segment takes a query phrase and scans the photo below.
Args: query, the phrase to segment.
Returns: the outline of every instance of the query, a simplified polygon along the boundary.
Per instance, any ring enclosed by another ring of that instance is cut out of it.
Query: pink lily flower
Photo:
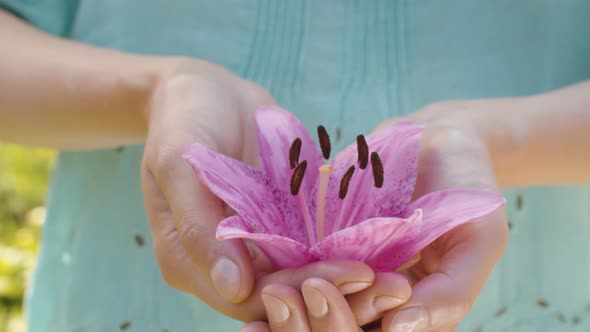
[[[363,261],[377,271],[391,271],[400,266],[445,232],[490,213],[506,203],[497,193],[474,190],[452,189],[433,192],[410,202],[416,180],[420,141],[424,127],[410,122],[399,123],[366,137],[359,135],[356,143],[350,145],[330,160],[330,140],[323,126],[317,127],[321,151],[310,134],[297,118],[287,111],[274,106],[257,110],[256,117],[261,170],[212,150],[201,144],[192,144],[183,155],[202,182],[216,195],[238,213],[219,222],[216,237],[221,240],[237,238],[253,240],[277,268],[293,268],[315,261],[329,259],[346,259]]]

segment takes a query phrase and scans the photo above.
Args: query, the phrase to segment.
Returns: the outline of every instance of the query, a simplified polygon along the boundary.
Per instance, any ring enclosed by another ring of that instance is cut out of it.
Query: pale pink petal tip
[[[313,255],[309,253],[307,247],[300,243],[290,238],[273,234],[257,233],[239,216],[233,216],[225,219],[218,225],[216,235],[217,239],[222,240],[238,238],[245,239],[249,239],[255,242],[257,246],[261,249],[274,266],[279,269],[290,268],[296,268],[315,260]]]

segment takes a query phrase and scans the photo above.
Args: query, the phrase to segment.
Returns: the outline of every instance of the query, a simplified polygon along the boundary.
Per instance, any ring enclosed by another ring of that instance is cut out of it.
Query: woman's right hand
[[[255,281],[256,273],[268,272],[268,266],[251,262],[251,256],[241,241],[215,241],[216,224],[227,215],[223,204],[200,185],[181,153],[195,141],[207,144],[224,153],[254,165],[257,161],[255,133],[252,118],[256,107],[275,102],[268,93],[257,85],[239,78],[218,66],[194,59],[134,54],[107,49],[55,37],[28,25],[21,20],[0,9],[0,44],[7,46],[0,53],[0,139],[16,143],[77,151],[145,143],[141,172],[144,199],[155,251],[164,279],[173,287],[194,294],[216,309],[233,317],[245,320],[264,319],[264,309],[259,294],[260,285],[273,280],[297,286],[309,275],[321,276],[339,285],[349,281],[364,281],[363,288],[373,279],[373,273],[367,266],[358,263],[314,264],[295,271],[285,271],[264,276]]]
[[[221,67],[202,61],[191,59],[178,59],[171,63],[168,71],[157,84],[144,112],[149,126],[142,163],[141,175],[146,210],[152,233],[154,250],[163,276],[169,285],[179,290],[191,293],[222,313],[241,320],[249,321],[266,318],[259,291],[268,283],[280,283],[299,288],[304,280],[312,276],[321,277],[338,286],[350,283],[342,289],[344,293],[361,290],[373,281],[374,275],[369,266],[356,262],[322,262],[308,265],[298,270],[286,270],[269,274],[271,267],[262,254],[252,248],[247,248],[241,240],[216,241],[215,234],[217,224],[230,214],[222,202],[202,185],[181,155],[190,144],[197,142],[205,144],[222,153],[255,166],[258,162],[257,143],[253,114],[258,107],[275,103],[273,98],[260,86],[237,77]]]

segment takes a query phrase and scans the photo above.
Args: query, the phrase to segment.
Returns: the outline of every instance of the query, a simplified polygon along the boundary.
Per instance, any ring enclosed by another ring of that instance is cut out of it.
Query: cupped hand
[[[346,297],[348,305],[335,301],[331,313],[334,317],[348,317],[352,313],[358,326],[364,326],[365,330],[402,331],[454,331],[469,312],[493,268],[503,253],[507,243],[508,231],[505,213],[502,208],[473,223],[469,223],[448,232],[429,245],[395,272],[379,273],[374,284],[370,287]],[[454,104],[450,102],[430,106],[406,118],[425,125],[426,130],[422,139],[417,183],[414,194],[414,199],[435,191],[451,188],[471,188],[497,192],[498,188],[485,137],[478,129],[477,122],[485,118],[479,111],[469,108],[469,103]],[[392,308],[377,308],[375,294],[388,294],[399,299],[396,306],[394,300],[389,299]],[[394,119],[383,124],[387,126],[401,119]],[[399,273],[405,275],[407,279],[401,278]],[[342,318],[341,323],[350,321]],[[272,320],[269,328],[273,327]]]
[[[412,285],[412,295],[409,301],[402,306],[386,313],[382,320],[383,331],[410,331],[414,332],[427,331],[455,331],[460,322],[469,312],[496,263],[504,252],[508,238],[507,221],[503,207],[475,223],[469,223],[448,232],[426,247],[414,261],[397,271],[406,274]],[[434,191],[449,188],[471,188],[492,191],[499,191],[485,138],[478,129],[477,121],[484,119],[479,112],[468,107],[469,103],[456,103],[451,102],[432,105],[412,115],[408,119],[425,124],[426,128],[421,144],[421,153],[414,199]],[[351,307],[359,306],[355,297],[350,302]],[[371,292],[370,287],[363,292]]]
[[[258,85],[241,79],[219,66],[192,59],[179,59],[170,65],[169,73],[160,80],[146,109],[146,116],[149,126],[142,163],[142,184],[147,215],[151,229],[155,254],[165,281],[176,289],[193,294],[220,312],[235,318],[247,321],[265,318],[265,314],[260,295],[261,290],[267,283],[280,283],[298,288],[307,277],[320,276],[338,286],[346,293],[366,288],[375,276],[368,266],[355,262],[323,262],[309,265],[297,270],[286,270],[270,274],[271,266],[255,247],[248,247],[240,240],[217,241],[215,235],[217,224],[232,212],[199,182],[191,168],[181,157],[188,145],[197,142],[205,144],[222,153],[255,166],[258,162],[256,133],[254,126],[253,114],[258,107],[275,103],[272,97]]]

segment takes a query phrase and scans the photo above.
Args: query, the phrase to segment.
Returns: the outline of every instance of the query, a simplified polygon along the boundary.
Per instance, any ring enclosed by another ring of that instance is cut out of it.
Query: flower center
[[[310,244],[314,243],[323,239],[325,235],[325,207],[328,188],[330,177],[334,170],[329,164],[323,164],[319,169],[319,177],[317,201],[316,228],[315,235],[305,195],[299,193],[307,167],[307,160],[299,161],[302,145],[302,141],[298,136],[290,146],[289,153],[289,160],[290,166],[293,171],[290,184],[290,191],[293,196],[298,196]],[[358,135],[356,140],[358,153],[358,166],[362,171],[366,168],[370,158],[371,164],[371,168],[375,187],[379,188],[383,187],[384,175],[383,165],[377,152],[372,152],[369,156],[369,148],[363,135]],[[331,149],[331,144],[329,136],[324,126],[320,125],[317,130],[320,146],[324,160],[329,161]],[[351,179],[356,169],[354,165],[351,165],[341,178],[338,197],[342,200],[346,199]]]

